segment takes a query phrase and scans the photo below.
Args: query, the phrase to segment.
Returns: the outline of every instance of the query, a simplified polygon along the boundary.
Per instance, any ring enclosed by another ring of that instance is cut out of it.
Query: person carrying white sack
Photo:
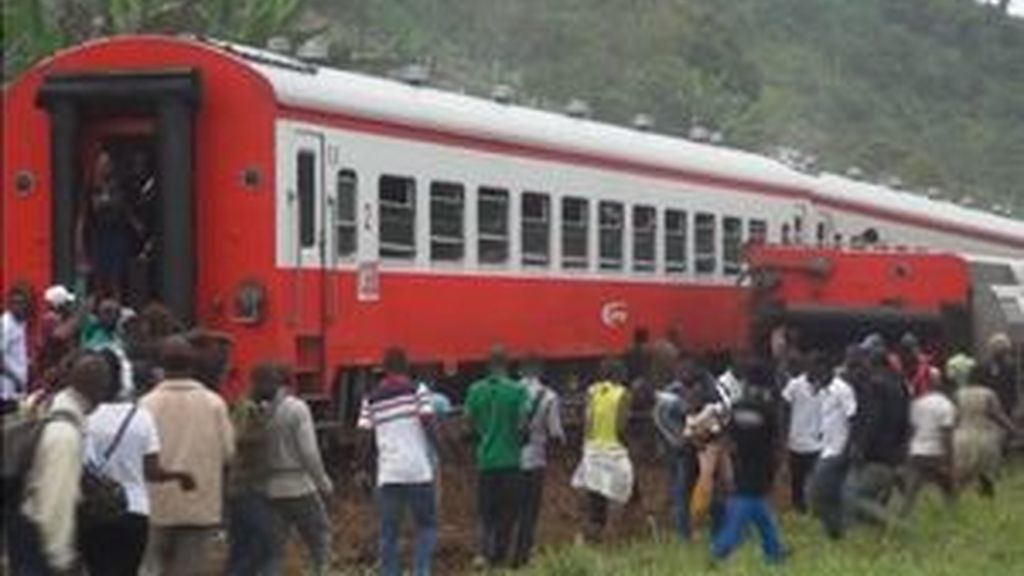
[[[591,542],[599,541],[607,523],[609,505],[613,503],[622,505],[629,501],[633,493],[634,473],[627,448],[623,440],[630,416],[630,394],[625,384],[625,366],[617,359],[607,358],[600,365],[599,380],[590,386],[587,397],[583,454],[582,459],[572,478],[572,487],[584,491],[586,496],[584,537]]]

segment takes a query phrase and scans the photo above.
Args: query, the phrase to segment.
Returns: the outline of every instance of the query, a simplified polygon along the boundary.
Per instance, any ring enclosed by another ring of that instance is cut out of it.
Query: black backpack
[[[16,512],[21,503],[28,475],[32,467],[38,445],[44,429],[47,424],[56,420],[64,420],[77,424],[77,419],[69,412],[57,410],[42,416],[21,414],[17,413],[4,415],[2,436],[3,446],[0,480],[2,484],[2,512],[5,517]]]

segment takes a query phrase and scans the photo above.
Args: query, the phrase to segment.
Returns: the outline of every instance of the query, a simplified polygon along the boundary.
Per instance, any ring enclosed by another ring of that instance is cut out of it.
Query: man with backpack
[[[513,565],[519,567],[528,563],[533,545],[536,526],[540,512],[547,460],[547,442],[552,439],[561,444],[566,441],[562,425],[558,395],[541,380],[542,363],[537,357],[528,357],[523,362],[521,370],[522,382],[529,396],[529,409],[525,425],[524,435],[525,445],[522,450],[523,499],[521,512],[515,535]]]
[[[95,354],[86,354],[75,362],[67,378],[67,387],[55,396],[46,416],[34,421],[23,421],[4,428],[4,515],[8,530],[7,546],[12,573],[21,576],[46,576],[72,573],[76,565],[76,507],[79,501],[84,449],[83,432],[87,415],[110,396],[110,375],[106,362]]]

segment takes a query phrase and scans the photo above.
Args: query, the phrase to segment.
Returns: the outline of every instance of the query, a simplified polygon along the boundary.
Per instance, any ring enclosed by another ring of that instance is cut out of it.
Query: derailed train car
[[[836,178],[810,176],[758,155],[549,112],[321,67],[270,52],[208,40],[144,36],[91,41],[43,60],[5,89],[2,197],[2,286],[25,283],[38,292],[50,284],[87,285],[78,230],[98,156],[105,153],[123,174],[152,182],[145,217],[151,245],[125,286],[129,301],[161,300],[182,318],[231,335],[235,343],[235,370],[226,392],[237,393],[246,367],[261,357],[295,362],[304,390],[335,397],[344,416],[350,418],[368,372],[388,345],[403,345],[417,364],[433,364],[451,370],[481,361],[492,342],[503,342],[513,355],[535,352],[554,362],[588,361],[624,347],[639,327],[659,335],[675,329],[690,349],[742,348],[750,339],[746,289],[741,282],[744,245],[751,242],[823,242],[867,238],[876,243],[919,245],[1012,257],[1024,254],[1024,223]]]

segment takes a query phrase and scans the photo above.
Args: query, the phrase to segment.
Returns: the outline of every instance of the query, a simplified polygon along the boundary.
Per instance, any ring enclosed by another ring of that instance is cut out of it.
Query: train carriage
[[[25,281],[37,291],[52,283],[83,284],[76,231],[97,154],[104,150],[123,171],[146,165],[153,171],[152,254],[128,280],[129,301],[159,299],[181,317],[233,335],[238,369],[227,389],[237,394],[242,371],[258,357],[294,361],[307,388],[329,393],[376,363],[386,345],[403,345],[416,363],[452,367],[480,361],[493,342],[503,342],[515,356],[532,351],[552,360],[587,360],[625,347],[638,327],[659,335],[675,329],[687,347],[710,349],[742,346],[748,338],[744,288],[739,285],[742,246],[749,241],[830,241],[837,236],[853,238],[872,228],[885,242],[958,249],[1011,256],[1024,254],[1024,224],[1004,218],[949,216],[932,201],[924,212],[913,202],[880,203],[854,184],[810,176],[758,155],[523,107],[320,67],[274,53],[210,40],[140,36],[87,42],[41,62],[4,90],[3,286]]]

